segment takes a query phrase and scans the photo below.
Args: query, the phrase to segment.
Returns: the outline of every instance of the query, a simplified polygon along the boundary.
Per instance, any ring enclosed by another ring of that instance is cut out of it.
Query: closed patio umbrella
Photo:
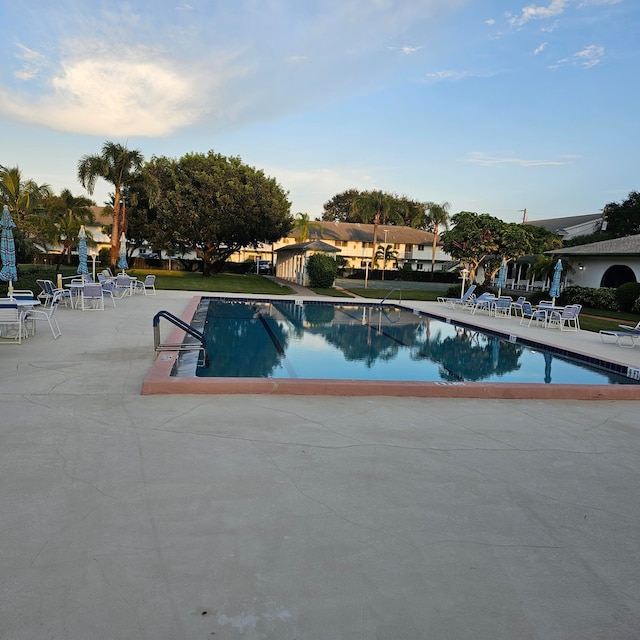
[[[549,291],[549,295],[552,299],[552,302],[555,307],[555,299],[560,296],[560,284],[562,273],[563,267],[561,259],[558,260],[554,268],[554,273],[551,287]]]
[[[8,291],[11,296],[13,292],[13,282],[17,280],[15,245],[13,235],[13,228],[16,226],[12,219],[7,205],[4,205],[1,219],[0,220],[1,233],[0,244],[0,260],[2,263],[2,268],[0,271],[0,279],[9,283]]]
[[[126,254],[126,245],[127,241],[126,236],[123,231],[120,238],[120,244],[119,259],[117,264],[117,268],[122,269],[123,273],[126,269],[130,268],[128,266]]]
[[[78,243],[79,263],[77,273],[81,275],[85,279],[89,279],[89,273],[87,261],[87,246],[86,239],[87,237],[84,225],[82,225],[78,234],[79,244]]]
[[[497,276],[495,281],[495,285],[498,289],[498,297],[500,297],[502,288],[504,288],[506,281],[507,267],[507,263],[505,258],[503,258],[501,264],[500,269]]]

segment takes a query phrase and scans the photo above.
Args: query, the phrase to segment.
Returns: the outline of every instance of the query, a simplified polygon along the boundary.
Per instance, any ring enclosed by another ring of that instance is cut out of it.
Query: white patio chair
[[[147,275],[143,281],[136,282],[136,292],[142,292],[146,295],[156,295],[155,285],[156,275]]]
[[[62,291],[57,291],[52,298],[51,303],[47,310],[31,309],[25,312],[24,319],[26,329],[31,331],[31,335],[35,335],[36,331],[37,321],[46,321],[51,329],[54,340],[61,336],[61,331],[56,317],[56,313],[62,296]]]
[[[491,315],[496,299],[496,295],[489,293],[483,293],[475,299],[474,303],[471,309],[471,314],[474,315],[478,310],[482,311],[486,311]]]
[[[511,317],[511,308],[513,300],[510,296],[501,296],[495,300],[493,310],[493,314],[497,317]]]
[[[43,279],[37,279],[36,282],[41,290],[38,294],[37,297],[41,302],[42,305],[46,307],[50,303],[52,298],[52,294],[48,293],[46,285],[46,281]]]
[[[112,302],[114,308],[116,308],[115,297],[115,283],[106,279],[100,281],[103,290],[103,294],[105,298],[109,298]]]
[[[118,275],[115,280],[115,285],[114,294],[119,298],[123,298],[126,296],[132,296],[133,290],[132,281],[130,277],[126,275]]]
[[[526,301],[526,297],[522,296],[520,296],[516,301],[511,304],[514,315],[522,315],[522,306],[525,301]]]
[[[104,310],[104,298],[102,285],[93,283],[86,283],[80,290],[80,304],[82,311],[89,310]]]
[[[580,329],[579,320],[579,314],[581,309],[581,305],[568,305],[561,311],[553,311],[548,319],[548,326],[551,327],[557,326],[562,331],[577,331]]]
[[[520,323],[521,326],[528,319],[527,326],[530,326],[535,319],[537,325],[541,323],[546,326],[547,316],[546,312],[543,310],[537,310],[533,308],[530,302],[526,301],[522,303],[522,313]]]
[[[445,304],[450,304],[454,308],[457,306],[461,306],[463,307],[470,303],[474,298],[473,293],[476,288],[475,283],[469,286],[464,295],[459,298],[455,298],[440,296],[437,298],[438,302]]]
[[[0,338],[12,338],[14,343],[21,344],[23,337],[27,337],[24,331],[24,314],[19,308],[16,302],[8,298],[0,299]],[[6,344],[5,340],[1,340],[0,343]]]

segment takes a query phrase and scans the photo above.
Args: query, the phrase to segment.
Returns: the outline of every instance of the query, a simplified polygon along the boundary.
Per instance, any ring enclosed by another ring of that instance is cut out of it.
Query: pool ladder
[[[204,334],[168,311],[162,310],[155,314],[153,319],[154,347],[156,353],[167,350],[174,351],[199,351],[198,362],[198,366],[208,366],[208,360],[205,346],[206,340]],[[162,343],[160,333],[160,318],[164,318],[177,327],[185,332],[189,336],[198,342],[189,342],[187,337],[183,343]]]
[[[399,302],[402,302],[402,289],[400,288],[394,288],[380,301],[379,305],[381,308],[384,303],[391,295],[393,293],[396,291],[400,292]]]

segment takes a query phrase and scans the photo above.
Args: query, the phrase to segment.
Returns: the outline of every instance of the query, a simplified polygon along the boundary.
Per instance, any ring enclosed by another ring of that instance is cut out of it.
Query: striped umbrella
[[[86,241],[87,237],[84,225],[82,225],[78,234],[79,244],[78,243],[79,263],[77,273],[81,275],[85,279],[89,279],[89,271],[87,261],[87,243]]]
[[[549,295],[552,299],[553,304],[555,307],[555,299],[560,296],[560,284],[562,273],[563,267],[561,259],[558,260],[554,268],[554,273],[552,282],[551,287],[549,291]]]
[[[502,288],[504,288],[506,283],[507,267],[507,263],[505,258],[503,258],[502,261],[499,272],[495,280],[494,284],[498,289],[498,297],[500,297]]]
[[[2,268],[0,271],[0,279],[9,283],[9,294],[11,294],[13,287],[12,283],[17,280],[16,258],[13,234],[13,228],[16,226],[12,219],[7,205],[4,205],[1,219],[0,220],[1,233],[0,244],[0,260],[2,263]]]
[[[122,269],[124,273],[124,271],[129,268],[128,266],[126,254],[126,245],[127,241],[126,236],[123,231],[120,238],[120,244],[119,259],[117,263],[117,268]]]

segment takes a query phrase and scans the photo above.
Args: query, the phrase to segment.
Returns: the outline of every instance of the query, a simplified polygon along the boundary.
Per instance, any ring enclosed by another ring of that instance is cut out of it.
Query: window
[[[422,270],[424,269],[424,265],[422,263],[418,263],[417,266],[417,270]]]
[[[420,251],[424,251],[425,247],[425,245],[421,244],[419,246],[418,244],[417,250]]]
[[[411,244],[406,244],[405,251],[410,252],[413,250],[413,245]]]
[[[348,242],[346,241],[340,240],[336,240],[335,242],[335,246],[338,247],[344,247],[348,246]]]

